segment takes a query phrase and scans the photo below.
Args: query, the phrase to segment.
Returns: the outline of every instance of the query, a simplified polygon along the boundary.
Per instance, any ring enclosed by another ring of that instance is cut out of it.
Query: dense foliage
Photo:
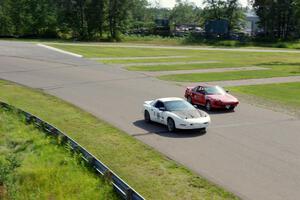
[[[204,18],[209,20],[209,19],[213,20],[218,19],[224,19],[228,21],[229,23],[229,31],[234,31],[239,30],[243,27],[243,23],[245,18],[245,15],[241,5],[240,5],[238,0],[205,0],[204,3],[205,3],[205,7],[203,12],[203,16]]]
[[[169,18],[172,23],[177,24],[199,24],[201,23],[202,15],[201,17],[202,10],[194,4],[189,2],[180,0],[176,0],[176,4],[174,8],[171,10]]]
[[[128,24],[130,17],[130,13],[135,13],[137,4],[146,1],[140,0],[0,0],[0,35],[11,35],[18,36],[55,37],[59,35],[61,37],[71,37],[81,39],[90,39],[101,36],[104,32],[108,34],[111,39],[118,39],[118,33]]]
[[[228,21],[229,26],[228,28],[229,32],[240,31],[245,23],[245,9],[240,5],[239,0],[205,0],[202,8],[198,7],[194,4],[186,0],[176,0],[176,6],[172,9],[161,8],[159,4],[150,6],[148,0],[0,0],[0,36],[44,37],[48,37],[73,38],[81,40],[94,40],[106,38],[113,40],[119,40],[121,33],[139,32],[145,30],[152,30],[155,26],[155,19],[168,19],[172,29],[177,25],[194,25],[204,27],[206,20],[218,20],[220,19]],[[250,0],[256,13],[260,19],[259,25],[262,31],[262,35],[269,39],[282,39],[299,38],[300,32],[300,0]]]
[[[276,0],[278,1],[270,0],[253,0],[253,6],[256,12],[260,19],[259,25],[263,30],[263,35],[271,39],[281,39],[298,38],[300,33],[300,0]]]

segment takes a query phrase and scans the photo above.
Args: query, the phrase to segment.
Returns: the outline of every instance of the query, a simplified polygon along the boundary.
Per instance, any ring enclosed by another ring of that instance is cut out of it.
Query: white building
[[[255,13],[254,11],[247,11],[246,14],[246,25],[244,30],[246,34],[253,36],[257,34],[261,29],[258,26],[259,18]]]

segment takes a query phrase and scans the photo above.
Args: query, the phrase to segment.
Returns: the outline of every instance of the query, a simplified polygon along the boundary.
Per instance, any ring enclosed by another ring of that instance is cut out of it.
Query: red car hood
[[[223,102],[238,102],[238,99],[231,95],[227,93],[223,95],[207,95],[205,96],[209,99],[215,100],[219,100]]]

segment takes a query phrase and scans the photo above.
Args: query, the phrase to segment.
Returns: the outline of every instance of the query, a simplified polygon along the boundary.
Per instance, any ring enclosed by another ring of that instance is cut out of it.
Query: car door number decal
[[[157,118],[159,119],[161,115],[159,114],[161,113],[157,113]]]

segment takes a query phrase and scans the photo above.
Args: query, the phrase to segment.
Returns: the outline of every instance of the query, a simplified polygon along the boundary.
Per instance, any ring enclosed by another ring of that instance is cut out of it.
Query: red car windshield
[[[206,94],[211,95],[222,95],[226,94],[226,91],[222,88],[219,86],[214,86],[210,87],[205,87],[205,90]]]

